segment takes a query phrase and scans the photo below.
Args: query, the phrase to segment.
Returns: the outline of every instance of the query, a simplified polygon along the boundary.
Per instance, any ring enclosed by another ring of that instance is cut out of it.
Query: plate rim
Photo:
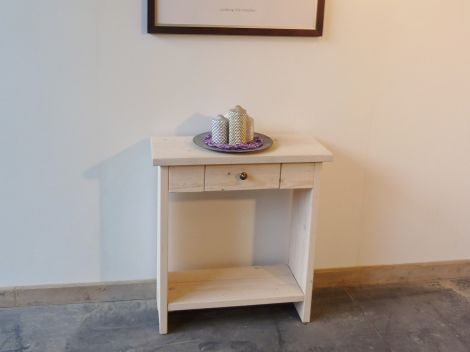
[[[258,152],[269,149],[273,144],[272,138],[268,136],[261,133],[255,132],[254,135],[256,136],[260,136],[264,141],[269,143],[262,144],[264,145],[255,149],[243,150],[225,150],[214,147],[209,146],[204,143],[203,138],[207,135],[211,133],[211,131],[208,131],[198,134],[193,137],[193,143],[197,146],[204,149],[216,152],[232,154],[249,153],[253,153]],[[197,141],[202,142],[197,144]]]

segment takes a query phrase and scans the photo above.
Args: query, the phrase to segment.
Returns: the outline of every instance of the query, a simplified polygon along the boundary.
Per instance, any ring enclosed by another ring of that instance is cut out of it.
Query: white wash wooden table
[[[280,136],[275,138],[272,148],[263,152],[250,154],[227,154],[208,151],[194,145],[191,137],[157,137],[152,139],[152,153],[153,165],[158,167],[157,262],[157,301],[161,334],[166,334],[168,330],[168,312],[182,310],[256,305],[261,304],[294,303],[302,322],[310,322],[314,266],[314,250],[317,214],[319,203],[320,175],[322,163],[332,160],[332,154],[313,138],[305,136]],[[179,272],[168,272],[169,200],[169,192],[197,192],[251,190],[258,189],[293,189],[293,208],[290,235],[289,261],[278,265],[225,268]]]

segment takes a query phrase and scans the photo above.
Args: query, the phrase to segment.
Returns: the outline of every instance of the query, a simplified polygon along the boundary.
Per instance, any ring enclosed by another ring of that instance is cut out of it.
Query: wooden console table
[[[332,160],[332,154],[313,138],[304,136],[280,136],[275,138],[273,147],[263,152],[250,154],[227,154],[208,151],[193,145],[191,137],[157,137],[152,139],[152,153],[153,165],[158,167],[157,178],[158,185],[157,242],[157,299],[160,333],[165,335],[168,330],[168,312],[183,310],[283,303],[293,302],[302,322],[310,322],[314,266],[314,250],[316,226],[316,216],[319,204],[320,174],[322,163]],[[256,190],[257,189],[293,189],[293,208],[290,235],[289,262],[271,266],[260,266],[225,268],[179,272],[168,272],[168,243],[169,229],[168,212],[169,192],[194,192]]]

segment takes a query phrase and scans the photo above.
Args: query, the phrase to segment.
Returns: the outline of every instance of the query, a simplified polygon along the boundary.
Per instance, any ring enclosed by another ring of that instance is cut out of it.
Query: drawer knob
[[[239,176],[240,180],[242,180],[242,181],[247,179],[248,178],[248,174],[245,172],[241,172]]]

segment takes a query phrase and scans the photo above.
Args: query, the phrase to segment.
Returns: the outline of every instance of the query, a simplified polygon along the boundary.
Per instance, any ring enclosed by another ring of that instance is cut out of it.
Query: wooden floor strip
[[[155,280],[142,280],[136,281],[112,282],[64,285],[28,286],[5,288],[0,288],[0,308],[24,306],[66,304],[149,299],[155,299]],[[409,264],[361,267],[328,269],[320,269],[315,271],[315,288],[340,287],[349,287],[369,285],[405,283],[411,282],[470,278],[470,260]]]

